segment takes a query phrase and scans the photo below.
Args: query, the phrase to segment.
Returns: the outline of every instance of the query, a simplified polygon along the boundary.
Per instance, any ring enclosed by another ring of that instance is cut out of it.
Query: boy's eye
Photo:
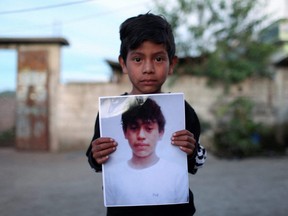
[[[141,58],[139,57],[134,57],[133,60],[135,62],[140,62],[141,60]]]
[[[161,56],[155,58],[156,63],[157,62],[160,62],[164,60],[163,57],[159,57]]]

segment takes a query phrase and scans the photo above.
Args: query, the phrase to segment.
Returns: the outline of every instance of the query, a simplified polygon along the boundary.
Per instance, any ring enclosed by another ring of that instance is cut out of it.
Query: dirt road
[[[0,148],[0,216],[7,216],[80,216],[105,216],[105,210],[103,206],[101,174],[94,173],[89,167],[83,151],[63,153],[39,153],[19,152],[9,148]],[[286,216],[288,211],[288,157],[274,158],[261,158],[241,160],[220,160],[208,155],[208,159],[204,168],[199,170],[196,175],[190,177],[190,185],[195,197],[197,211],[196,216],[231,216],[269,216],[273,215]]]

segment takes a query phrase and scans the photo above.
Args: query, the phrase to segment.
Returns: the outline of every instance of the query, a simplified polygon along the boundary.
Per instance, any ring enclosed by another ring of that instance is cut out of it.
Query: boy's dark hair
[[[128,125],[137,124],[137,120],[143,120],[141,121],[146,122],[149,120],[153,122],[157,122],[158,123],[159,131],[160,132],[164,131],[164,129],[166,121],[164,116],[161,110],[161,107],[153,100],[149,98],[147,98],[145,102],[141,105],[142,104],[139,104],[132,106],[126,111],[122,114],[122,127],[124,132],[126,132]]]
[[[157,15],[150,13],[142,14],[137,16],[129,18],[121,24],[120,29],[120,38],[121,42],[120,51],[120,55],[126,63],[127,55],[129,50],[133,50],[139,47],[143,42],[148,41],[153,42],[157,44],[163,44],[167,51],[169,58],[170,64],[175,54],[175,43],[173,34],[172,29],[170,25],[163,16]]]

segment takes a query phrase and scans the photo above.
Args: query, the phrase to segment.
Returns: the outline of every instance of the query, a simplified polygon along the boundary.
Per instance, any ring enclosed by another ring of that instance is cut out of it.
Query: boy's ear
[[[126,74],[128,73],[126,65],[124,60],[122,56],[119,55],[118,60],[119,63],[122,69],[122,72]]]
[[[170,75],[173,74],[175,66],[177,65],[178,61],[178,57],[176,56],[175,55],[170,63],[169,70],[168,74]]]

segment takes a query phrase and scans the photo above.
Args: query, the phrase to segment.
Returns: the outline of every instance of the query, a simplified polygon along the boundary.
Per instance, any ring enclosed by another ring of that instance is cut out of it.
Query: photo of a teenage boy
[[[110,167],[109,172],[105,172],[104,185],[106,204],[108,206],[151,205],[184,203],[188,203],[189,190],[187,170],[178,165],[158,156],[156,149],[158,143],[162,138],[165,132],[165,127],[166,121],[159,105],[153,100],[149,98],[142,104],[134,105],[122,114],[121,120],[124,136],[128,143],[131,150],[131,156],[129,160],[121,163],[117,163]]]

